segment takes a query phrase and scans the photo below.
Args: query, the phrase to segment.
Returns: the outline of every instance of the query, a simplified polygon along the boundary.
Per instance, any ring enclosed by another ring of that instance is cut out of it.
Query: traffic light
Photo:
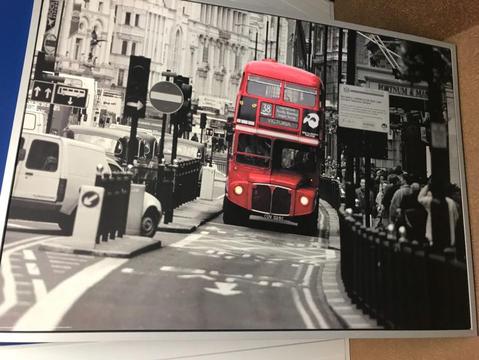
[[[205,129],[206,128],[207,120],[207,115],[205,113],[201,113],[200,116],[200,127],[201,129]]]
[[[150,70],[151,59],[139,56],[130,56],[130,60],[127,85],[126,89],[125,104],[124,112],[126,116],[136,116],[139,118],[144,118],[145,116],[146,105],[148,89],[148,85]]]
[[[174,80],[175,84],[180,88],[183,94],[184,102],[182,106],[175,116],[178,122],[178,135],[181,136],[186,132],[192,132],[192,122],[193,118],[192,113],[192,105],[191,101],[192,95],[192,87],[189,83],[190,79],[187,77],[180,76],[176,76]]]

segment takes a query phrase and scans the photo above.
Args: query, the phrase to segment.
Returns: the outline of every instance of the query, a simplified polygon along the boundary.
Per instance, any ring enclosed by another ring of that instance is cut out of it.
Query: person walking
[[[445,199],[447,203],[449,226],[449,244],[441,244],[437,239],[433,239],[432,232],[431,205],[433,201],[433,196],[429,188],[429,184],[423,187],[420,191],[418,195],[418,202],[423,205],[423,206],[427,212],[426,231],[426,237],[430,245],[437,250],[441,251],[448,246],[456,246],[456,227],[459,217],[459,213],[458,208],[456,202],[446,195]]]

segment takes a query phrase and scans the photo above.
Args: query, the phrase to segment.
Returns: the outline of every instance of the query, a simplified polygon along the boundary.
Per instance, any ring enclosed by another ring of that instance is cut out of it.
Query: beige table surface
[[[479,275],[478,258],[479,252],[479,191],[479,0],[335,0],[335,19],[339,20],[442,40],[456,44],[459,69],[460,99],[464,144],[473,252],[476,258],[475,274],[476,294],[476,304]],[[449,359],[460,360],[479,359],[479,337],[463,339],[379,340],[351,340],[351,360],[428,359]]]

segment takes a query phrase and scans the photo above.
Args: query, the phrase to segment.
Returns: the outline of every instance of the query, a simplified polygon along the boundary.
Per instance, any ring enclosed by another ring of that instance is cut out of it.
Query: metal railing
[[[340,182],[334,178],[321,176],[320,178],[318,190],[319,192],[319,197],[327,202],[335,209],[339,209],[341,201]]]
[[[186,160],[188,161],[176,162],[173,164],[161,164],[158,172],[159,180],[157,183],[156,195],[161,203],[165,215],[164,219],[165,225],[173,220],[173,210],[185,203],[194,200],[199,196],[200,186],[200,174],[202,165],[200,160]]]
[[[346,291],[354,303],[366,313],[377,320],[379,325],[394,329],[468,329],[470,325],[467,268],[465,263],[456,259],[454,248],[447,248],[440,252],[432,250],[426,242],[409,241],[405,235],[405,228],[401,227],[397,233],[391,224],[386,233],[363,226],[359,219],[355,218],[350,210],[346,211],[339,210],[341,251],[341,273]]]
[[[95,181],[95,186],[104,187],[104,195],[96,241],[96,243],[110,239],[120,238],[125,234],[127,221],[129,200],[132,177],[130,174],[120,173],[115,173],[111,174],[97,174]]]

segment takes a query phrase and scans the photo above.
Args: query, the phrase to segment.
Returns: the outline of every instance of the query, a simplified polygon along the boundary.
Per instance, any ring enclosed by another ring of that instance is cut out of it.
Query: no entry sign
[[[183,94],[180,88],[175,84],[171,82],[165,81],[156,83],[151,89],[150,92],[150,101],[153,107],[159,111],[166,114],[171,114],[177,112],[182,106],[184,101]]]

